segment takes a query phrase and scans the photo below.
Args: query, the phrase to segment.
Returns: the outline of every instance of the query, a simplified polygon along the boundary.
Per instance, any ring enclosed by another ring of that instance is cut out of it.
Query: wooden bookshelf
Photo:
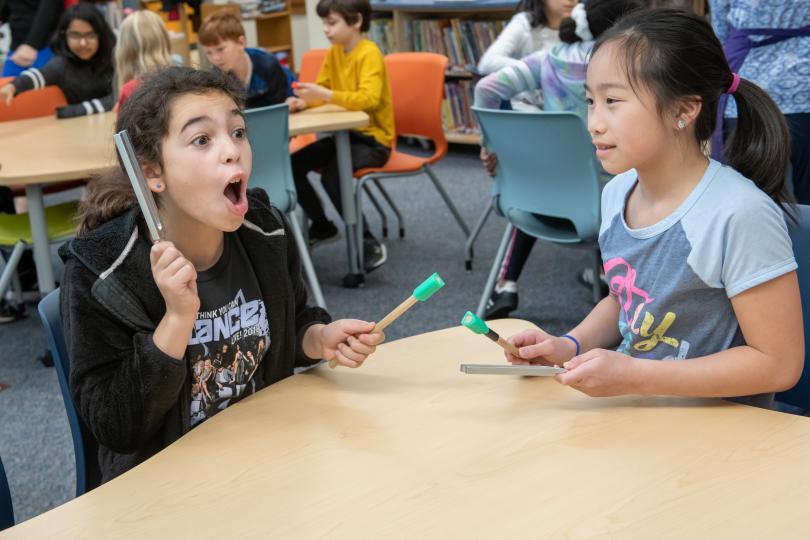
[[[370,37],[380,45],[384,53],[424,50],[445,54],[451,62],[446,74],[446,97],[443,112],[445,125],[457,128],[444,131],[449,143],[480,145],[480,136],[469,109],[472,103],[472,89],[475,77],[474,69],[486,45],[497,37],[496,24],[505,25],[514,12],[517,1],[489,0],[470,1],[465,0],[412,1],[398,0],[372,1],[373,15]],[[469,43],[474,37],[483,37],[470,29],[480,30],[491,25],[491,30],[487,35],[490,39],[477,39],[477,47],[463,47],[464,39]],[[441,34],[456,37],[442,39],[437,31],[437,25],[441,30]],[[448,47],[454,44],[453,49],[448,52]],[[427,24],[421,21],[434,21]]]
[[[291,17],[292,13],[290,0],[286,0],[286,9],[274,12],[246,16],[242,13],[238,4],[219,4],[203,3],[201,7],[201,14],[203,18],[219,10],[227,10],[239,16],[244,21],[251,20],[255,22],[257,42],[258,47],[272,53],[283,52],[287,54],[287,64],[291,70],[295,70],[294,62]]]

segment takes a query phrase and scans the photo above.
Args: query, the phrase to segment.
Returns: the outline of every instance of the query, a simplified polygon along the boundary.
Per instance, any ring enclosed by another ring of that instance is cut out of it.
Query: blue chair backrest
[[[804,325],[805,347],[805,368],[797,385],[789,391],[777,393],[775,400],[798,407],[804,410],[810,410],[810,366],[807,361],[810,357],[810,347],[808,347],[808,339],[810,339],[810,206],[802,205],[796,205],[799,222],[797,226],[789,222],[791,238],[795,257],[798,264],[797,272],[800,290]]]
[[[591,141],[581,117],[571,112],[534,112],[481,109],[474,107],[487,148],[497,154],[498,164],[495,180],[496,203],[499,210],[511,223],[530,235],[550,241],[563,243],[590,242],[597,240],[600,223],[600,200],[601,196],[600,173]]]
[[[3,464],[0,458],[0,531],[1,531],[14,525],[14,518],[13,509],[10,491]]]
[[[101,475],[97,457],[98,445],[94,437],[84,422],[79,416],[73,402],[69,387],[70,361],[65,341],[60,314],[60,291],[58,287],[39,302],[38,308],[39,314],[47,335],[49,348],[54,364],[73,440],[76,465],[76,495],[79,496],[100,485]]]
[[[249,183],[249,187],[260,187],[266,191],[272,203],[285,214],[295,209],[297,202],[297,197],[292,172],[289,149],[288,105],[284,104],[247,110],[246,115],[248,135],[253,152],[253,168]]]

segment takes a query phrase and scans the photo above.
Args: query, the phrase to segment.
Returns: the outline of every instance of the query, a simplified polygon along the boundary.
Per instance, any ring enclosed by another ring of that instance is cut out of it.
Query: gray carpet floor
[[[385,183],[401,208],[406,219],[406,238],[388,238],[388,263],[367,276],[365,288],[346,290],[339,285],[346,270],[346,250],[342,241],[315,249],[313,258],[330,312],[335,318],[350,317],[376,321],[406,298],[417,285],[433,272],[439,272],[447,286],[427,302],[414,307],[386,331],[389,340],[458,325],[463,313],[476,307],[506,222],[493,213],[476,243],[473,271],[464,271],[464,237],[426,177],[410,177]],[[55,372],[35,360],[45,349],[46,341],[33,304],[28,305],[28,319],[0,327],[0,384],[8,387],[0,392],[0,452],[10,483],[18,523],[72,499],[75,487],[72,443]],[[529,320],[554,333],[568,330],[586,315],[590,308],[591,291],[576,282],[576,272],[592,262],[591,252],[538,242],[520,280],[520,306],[512,316]],[[436,166],[437,173],[471,228],[487,203],[491,183],[483,173],[473,148],[456,148]],[[379,221],[373,208],[366,206],[372,229],[379,235]]]

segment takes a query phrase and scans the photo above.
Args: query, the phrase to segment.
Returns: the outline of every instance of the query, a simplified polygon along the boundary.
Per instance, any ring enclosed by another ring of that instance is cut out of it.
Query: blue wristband
[[[578,340],[572,336],[568,334],[559,337],[571,340],[575,345],[576,349],[575,355],[573,356],[579,356],[580,352],[580,344]]]

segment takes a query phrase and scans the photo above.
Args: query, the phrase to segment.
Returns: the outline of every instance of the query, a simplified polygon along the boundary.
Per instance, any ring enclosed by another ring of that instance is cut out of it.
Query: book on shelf
[[[442,104],[442,116],[445,132],[464,133],[478,133],[479,129],[470,108],[473,103],[474,97],[474,86],[472,81],[466,80],[445,82],[445,98]]]
[[[450,69],[473,71],[484,52],[488,48],[503,29],[506,21],[500,20],[468,20],[455,18],[453,19],[414,19],[404,23],[404,37],[406,50],[434,52],[448,56]]]
[[[393,52],[397,52],[394,39],[394,33],[393,20],[390,18],[375,18],[371,20],[369,34],[369,38],[376,43],[384,55],[389,54]]]

